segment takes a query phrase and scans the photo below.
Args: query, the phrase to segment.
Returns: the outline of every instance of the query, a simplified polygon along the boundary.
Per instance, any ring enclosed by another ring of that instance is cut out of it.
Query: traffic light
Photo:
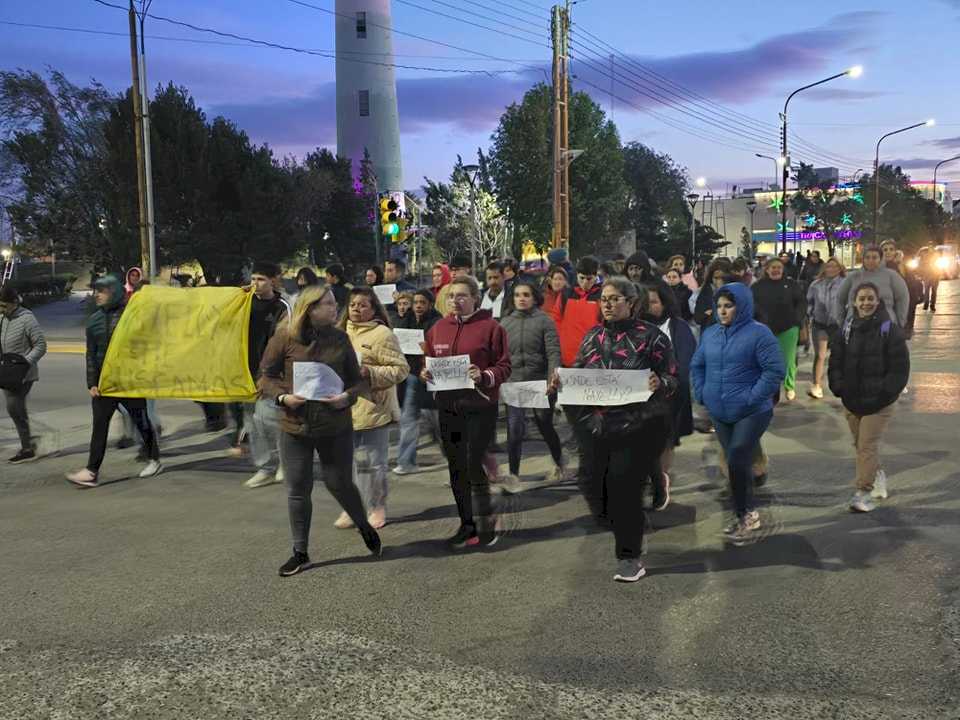
[[[388,196],[383,196],[380,201],[381,227],[383,235],[393,240],[400,230],[398,223],[399,218],[398,205],[394,199]]]
[[[409,223],[408,218],[401,217],[397,222],[398,230],[396,234],[391,237],[391,240],[395,243],[403,243],[408,239],[409,235],[406,229]]]

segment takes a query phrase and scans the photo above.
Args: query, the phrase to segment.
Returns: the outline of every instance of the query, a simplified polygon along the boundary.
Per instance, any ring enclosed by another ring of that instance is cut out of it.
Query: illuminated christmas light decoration
[[[817,220],[816,216],[811,214],[804,218],[804,224],[808,227],[813,227],[817,224]]]
[[[778,211],[782,208],[783,204],[783,197],[777,196],[770,202],[769,208],[774,209]]]
[[[849,225],[853,223],[852,216],[848,213],[844,213],[842,216],[841,223],[844,225]]]

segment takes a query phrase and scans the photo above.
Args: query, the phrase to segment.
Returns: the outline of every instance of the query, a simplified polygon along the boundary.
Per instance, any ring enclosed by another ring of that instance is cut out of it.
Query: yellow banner
[[[103,395],[121,397],[190,399],[210,402],[251,401],[256,397],[255,385],[248,368],[248,344],[249,322],[253,293],[236,288],[172,288],[147,285],[132,295],[113,335],[107,352],[99,386]]]

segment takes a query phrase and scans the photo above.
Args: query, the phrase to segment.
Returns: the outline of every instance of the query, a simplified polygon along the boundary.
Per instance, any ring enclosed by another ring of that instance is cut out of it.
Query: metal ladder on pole
[[[14,274],[17,258],[10,258],[5,263],[2,276],[0,279],[0,286],[6,283],[6,281],[12,278]]]

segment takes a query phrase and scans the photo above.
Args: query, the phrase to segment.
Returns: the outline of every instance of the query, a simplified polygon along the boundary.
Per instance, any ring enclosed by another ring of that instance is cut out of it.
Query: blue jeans
[[[772,410],[748,416],[733,423],[726,423],[712,418],[718,438],[726,454],[730,484],[736,513],[741,518],[748,512],[753,510],[753,456],[761,437],[769,425],[773,414]]]
[[[397,465],[405,469],[417,467],[417,454],[420,426],[421,413],[426,411],[434,428],[437,429],[436,410],[422,409],[419,403],[422,396],[421,380],[417,377],[411,374],[404,385],[404,393],[400,423],[400,434],[398,446]]]

